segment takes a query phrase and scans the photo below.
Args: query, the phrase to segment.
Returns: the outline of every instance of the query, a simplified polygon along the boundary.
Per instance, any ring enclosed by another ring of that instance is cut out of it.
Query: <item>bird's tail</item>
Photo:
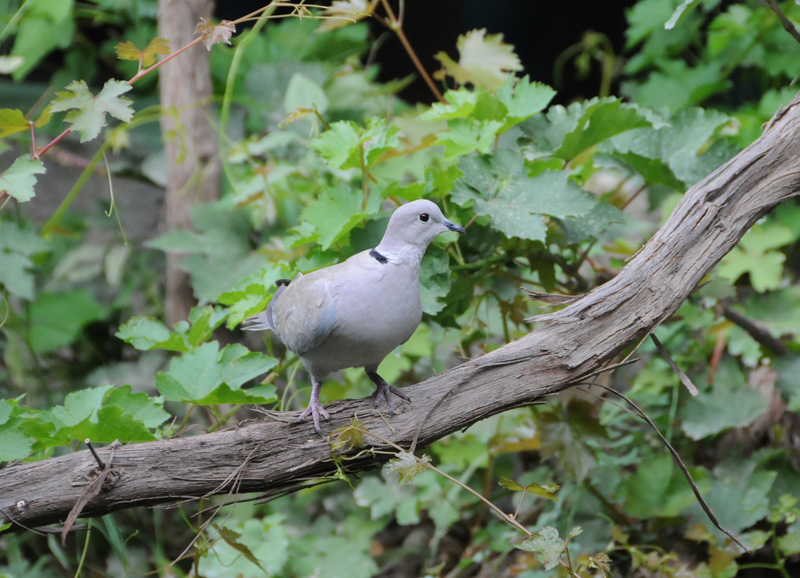
[[[280,279],[275,282],[278,287],[272,299],[268,305],[266,310],[245,319],[242,323],[242,329],[248,331],[261,331],[272,330],[277,336],[277,331],[275,325],[273,312],[274,307],[285,287],[289,285],[290,280],[284,279]]]

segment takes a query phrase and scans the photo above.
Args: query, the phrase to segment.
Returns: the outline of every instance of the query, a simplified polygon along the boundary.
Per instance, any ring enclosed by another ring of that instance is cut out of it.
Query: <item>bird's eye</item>
[[[428,222],[430,218],[429,214],[425,213],[423,213],[419,215],[419,220],[424,223],[426,223]]]

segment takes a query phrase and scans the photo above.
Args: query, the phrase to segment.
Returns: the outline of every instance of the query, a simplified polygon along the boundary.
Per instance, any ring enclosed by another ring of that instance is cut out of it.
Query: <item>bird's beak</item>
[[[455,224],[447,220],[446,219],[443,223],[443,224],[446,228],[452,231],[457,232],[461,234],[465,234],[465,229],[461,226]]]

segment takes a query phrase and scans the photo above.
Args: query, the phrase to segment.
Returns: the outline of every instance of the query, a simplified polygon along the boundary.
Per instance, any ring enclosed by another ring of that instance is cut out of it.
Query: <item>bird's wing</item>
[[[285,289],[272,309],[273,321],[277,333],[283,343],[297,355],[301,355],[321,344],[330,334],[334,327],[337,317],[337,308],[332,292],[331,278],[337,266],[332,266],[293,280]]]

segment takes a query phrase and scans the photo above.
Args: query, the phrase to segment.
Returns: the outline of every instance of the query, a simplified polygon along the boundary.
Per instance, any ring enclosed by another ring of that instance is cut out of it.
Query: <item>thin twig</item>
[[[724,317],[745,331],[762,346],[780,356],[784,356],[789,354],[790,350],[786,344],[772,335],[769,330],[757,321],[749,319],[728,305],[723,305],[722,310]]]
[[[734,536],[729,531],[722,527],[715,515],[705,500],[700,493],[687,467],[686,467],[679,454],[663,435],[655,424],[641,408],[626,396],[610,387],[597,383],[594,386],[600,387],[626,401],[636,412],[639,417],[648,423],[668,449],[685,477],[702,508],[715,527],[725,534],[745,552],[749,552],[747,548]]]
[[[779,19],[784,29],[796,40],[800,43],[800,33],[792,22],[788,18],[781,9],[776,0],[759,0],[760,3],[775,13]]]
[[[693,383],[686,373],[682,371],[671,357],[653,331],[650,336],[657,350],[666,361],[674,372],[679,376],[681,382],[686,388],[692,396],[698,396],[699,392],[697,388]]]

